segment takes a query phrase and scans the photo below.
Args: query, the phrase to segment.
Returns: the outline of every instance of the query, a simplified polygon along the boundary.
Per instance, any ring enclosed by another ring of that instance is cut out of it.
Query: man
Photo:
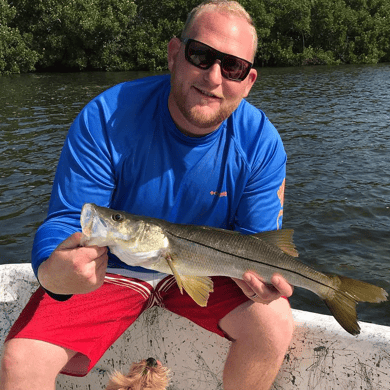
[[[6,343],[2,364],[1,390],[29,389],[54,390],[57,373],[85,375],[108,348],[145,309],[156,304],[190,319],[207,329],[233,340],[223,374],[224,390],[269,389],[279,369],[292,336],[293,322],[289,302],[283,297],[292,295],[292,287],[280,276],[274,275],[271,287],[263,283],[260,276],[247,272],[240,281],[220,277],[214,278],[215,291],[211,294],[207,308],[200,308],[186,294],[181,295],[172,277],[123,264],[104,248],[79,246],[81,237],[79,220],[82,204],[88,202],[177,222],[216,226],[248,233],[275,229],[280,226],[282,212],[286,156],[279,136],[264,114],[244,100],[258,76],[252,65],[257,44],[256,33],[248,14],[236,2],[217,0],[197,7],[190,15],[181,38],[173,38],[168,44],[168,63],[171,76],[157,76],[115,86],[97,97],[85,107],[73,123],[60,158],[51,198],[48,217],[37,232],[33,250],[33,268],[42,286],[35,294],[12,329]]]

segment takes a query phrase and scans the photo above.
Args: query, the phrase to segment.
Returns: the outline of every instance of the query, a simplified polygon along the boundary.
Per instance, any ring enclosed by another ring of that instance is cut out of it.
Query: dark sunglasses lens
[[[212,49],[205,45],[197,42],[192,41],[187,45],[186,52],[186,56],[188,61],[194,65],[203,69],[208,69],[215,61],[215,54]]]
[[[233,80],[243,80],[247,76],[250,65],[245,61],[238,58],[229,56],[225,56],[222,65],[222,74],[227,78]]]

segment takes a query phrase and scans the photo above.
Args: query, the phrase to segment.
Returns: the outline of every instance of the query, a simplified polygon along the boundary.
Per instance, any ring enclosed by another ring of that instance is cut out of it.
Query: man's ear
[[[176,37],[174,37],[169,41],[168,46],[168,67],[171,72],[175,62],[180,49],[181,43],[180,39]]]
[[[257,78],[257,70],[253,68],[252,68],[246,79],[243,81],[247,83],[243,97],[247,97],[248,96],[251,89]]]

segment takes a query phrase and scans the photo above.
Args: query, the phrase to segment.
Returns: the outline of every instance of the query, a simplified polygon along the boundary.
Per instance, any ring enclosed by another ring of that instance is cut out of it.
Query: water
[[[325,272],[335,272],[377,284],[390,292],[390,243],[388,231],[390,220],[390,64],[373,66],[358,66],[264,69],[248,100],[265,111],[282,136],[288,156],[284,227],[295,229],[295,242],[302,260]],[[152,74],[136,72],[115,73],[51,74],[37,74],[0,77],[0,240],[1,251],[0,264],[29,262],[34,232],[45,217],[55,169],[63,142],[70,124],[85,103],[102,91],[119,82]],[[359,316],[361,320],[390,326],[390,302],[379,305],[359,304]],[[311,293],[297,289],[291,301],[293,307],[328,314],[327,308]]]

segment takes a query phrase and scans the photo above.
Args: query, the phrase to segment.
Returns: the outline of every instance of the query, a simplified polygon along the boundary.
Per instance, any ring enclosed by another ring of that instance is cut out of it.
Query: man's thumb
[[[83,235],[81,232],[77,232],[75,233],[74,233],[61,243],[58,245],[57,249],[72,249],[76,248],[80,246],[80,242]]]

